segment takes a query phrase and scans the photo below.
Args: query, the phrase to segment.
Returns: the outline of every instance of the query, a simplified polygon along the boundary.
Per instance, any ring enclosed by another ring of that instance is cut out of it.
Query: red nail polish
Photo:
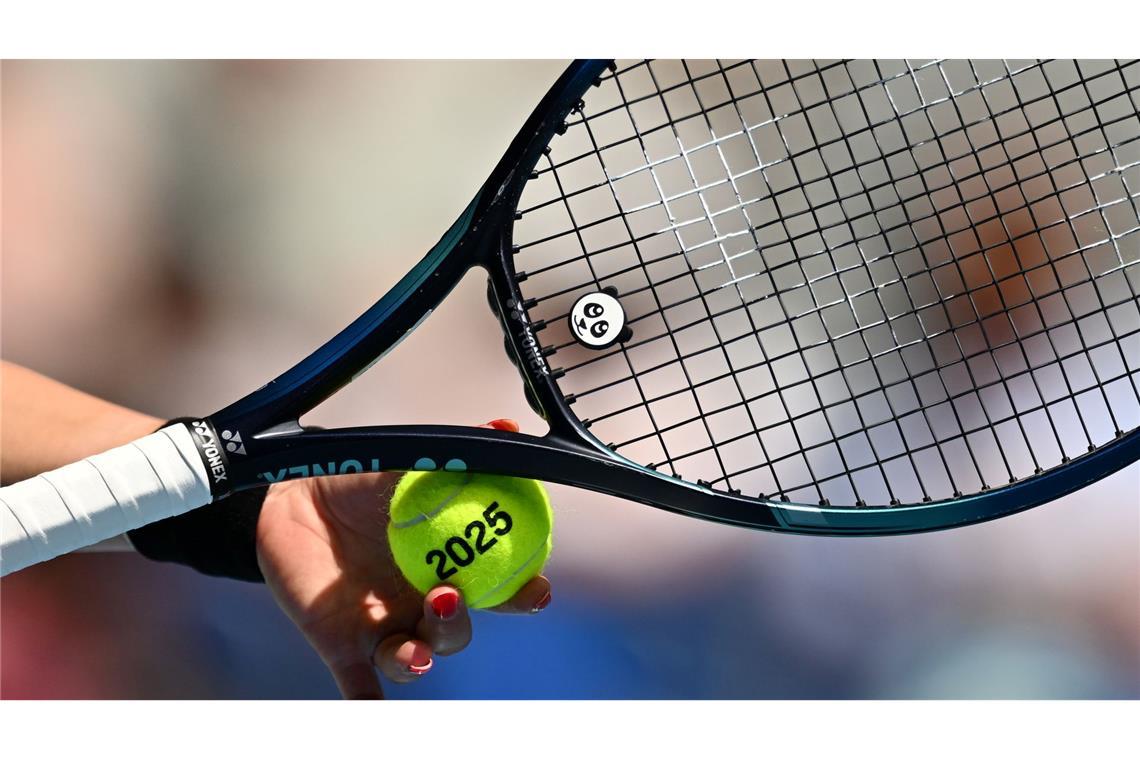
[[[551,596],[550,592],[546,592],[536,603],[532,609],[532,614],[540,612],[550,604],[551,600]]]
[[[448,590],[440,594],[432,599],[431,604],[432,609],[436,616],[444,620],[448,620],[454,616],[459,606],[459,595],[456,591]]]
[[[429,657],[426,662],[409,664],[408,669],[410,673],[417,675],[421,675],[429,671],[433,665],[433,659]]]
[[[519,428],[518,424],[514,420],[506,419],[497,419],[489,422],[488,426],[496,430],[514,432],[518,432]]]

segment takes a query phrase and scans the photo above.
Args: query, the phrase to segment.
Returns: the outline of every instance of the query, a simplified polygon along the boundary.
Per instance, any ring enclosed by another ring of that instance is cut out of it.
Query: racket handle
[[[206,469],[185,424],[179,423],[125,445],[0,489],[0,576],[113,537],[149,523],[194,509],[212,501]]]

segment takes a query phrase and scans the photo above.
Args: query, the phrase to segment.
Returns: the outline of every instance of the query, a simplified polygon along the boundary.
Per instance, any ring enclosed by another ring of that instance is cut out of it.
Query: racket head
[[[523,216],[505,229],[499,283],[510,320],[542,330],[517,329],[513,345],[540,368],[519,364],[555,437],[622,461],[604,480],[580,484],[633,497],[654,478],[654,505],[733,523],[803,532],[870,534],[932,530],[991,519],[1055,499],[1140,459],[1140,322],[1136,299],[1140,283],[1140,64],[1133,62],[658,62],[618,63],[554,140],[520,199]],[[748,395],[738,375],[773,362],[761,346],[746,362],[724,349],[775,327],[743,313],[765,303],[780,306],[783,348],[774,359],[799,363],[800,378],[782,381],[769,369],[769,389]],[[572,334],[573,311],[583,297],[611,289],[623,300],[633,335],[600,349]],[[850,361],[835,351],[827,372],[816,373],[802,357],[835,341],[838,332],[821,314],[838,299],[862,345]],[[913,372],[942,386],[942,419],[935,419],[903,353],[949,338],[953,356],[926,349],[927,365]],[[743,212],[734,229],[708,222],[766,202],[766,223],[781,230],[765,240],[763,223]],[[562,224],[519,233],[529,214],[562,205]],[[635,389],[586,413],[583,401],[624,385]],[[719,378],[705,366],[687,372],[687,359],[722,353]],[[817,384],[821,376],[843,379],[840,400],[827,401]],[[711,326],[697,348],[683,348],[678,333]],[[773,423],[750,406],[764,395],[778,400]],[[826,416],[842,404],[851,408],[846,432]],[[1017,349],[1023,366],[1012,370],[997,359],[1003,349]],[[878,309],[877,321],[866,320],[854,301],[862,295]],[[775,474],[780,465],[808,472],[792,485]],[[816,293],[829,281],[839,281],[839,298],[829,303]],[[551,179],[556,189],[527,202],[539,178]],[[746,298],[743,283],[766,279],[768,291]],[[733,468],[725,449],[752,436],[760,444],[733,453]],[[817,420],[814,441],[796,427],[811,413]],[[703,306],[687,319],[668,314],[672,306]],[[661,291],[688,278],[693,288],[671,297]],[[922,310],[942,311],[943,326],[919,319]],[[997,389],[1009,408],[1003,415],[988,393]],[[840,279],[858,274],[867,281],[860,291]],[[642,95],[620,83],[640,74]],[[709,305],[724,294],[738,302],[728,308]],[[682,379],[651,381],[676,366]],[[870,369],[858,390],[848,373]],[[908,405],[887,394],[901,389],[913,396]],[[954,314],[944,304],[955,299],[970,310]],[[780,425],[783,444],[762,439]],[[1038,396],[1021,409],[1026,383]],[[814,341],[799,329],[814,316]],[[934,278],[956,274],[957,290]],[[967,423],[966,401],[983,422]],[[1067,306],[1060,319],[1041,305]],[[1052,288],[1039,285],[1039,273],[1055,277]],[[661,328],[646,337],[645,324],[656,318]],[[631,218],[663,210],[653,223]],[[641,177],[643,192],[620,187]],[[997,377],[987,380],[974,365],[981,363]],[[724,271],[712,287],[700,277]],[[836,251],[856,256],[843,267]],[[894,285],[893,303],[878,292]],[[920,284],[934,294],[920,302]],[[815,400],[792,410],[805,394]],[[646,253],[664,237],[666,248]],[[786,306],[798,294],[799,312]]]

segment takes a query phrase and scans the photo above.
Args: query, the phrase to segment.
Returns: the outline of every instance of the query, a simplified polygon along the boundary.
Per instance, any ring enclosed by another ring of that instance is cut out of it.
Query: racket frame
[[[557,374],[539,354],[518,282],[512,251],[512,217],[523,188],[543,151],[591,86],[613,65],[611,61],[575,61],[543,98],[474,199],[428,254],[373,306],[315,352],[261,388],[201,421],[220,442],[238,434],[245,452],[225,455],[225,479],[210,484],[215,500],[232,491],[286,479],[347,472],[458,469],[540,479],[585,488],[694,517],[780,532],[841,535],[882,535],[930,531],[994,519],[1038,505],[1078,489],[1140,459],[1140,437],[1135,430],[1058,468],[967,497],[888,507],[843,507],[775,501],[691,483],[624,459],[595,438],[573,414],[557,385]],[[371,426],[330,429],[302,428],[298,419],[368,369],[428,317],[473,266],[485,268],[495,309],[520,373],[550,427],[544,436],[470,427],[441,425]]]

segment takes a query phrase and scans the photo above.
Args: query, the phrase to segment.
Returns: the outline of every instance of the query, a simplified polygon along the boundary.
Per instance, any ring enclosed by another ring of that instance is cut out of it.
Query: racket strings
[[[727,256],[722,246],[722,254],[725,264],[728,266],[731,279],[726,283],[737,287],[738,293],[739,289],[738,285],[741,279],[732,269],[731,258]],[[822,400],[816,390],[814,383],[809,383],[805,384],[801,384],[805,390],[811,389],[814,393],[814,399],[817,407],[826,409],[827,405]],[[886,484],[889,492],[890,490],[890,485],[882,466],[882,458],[878,456],[878,452],[874,452],[874,446],[872,442],[872,450],[876,455],[875,460],[884,477],[884,481]],[[733,190],[736,195],[739,202],[739,206],[743,209],[745,202],[737,188],[735,179],[729,174],[729,180],[733,186]],[[841,466],[846,471],[850,471],[850,467],[847,462],[841,450],[838,450],[838,454]],[[826,416],[824,415],[823,420],[828,429],[828,432],[833,439],[838,437],[834,429],[828,421]],[[771,429],[761,426],[753,425],[755,433],[760,440],[762,440],[762,433],[766,430]],[[749,143],[759,166],[760,164],[760,159],[758,150],[754,142],[750,141]],[[748,129],[743,116],[737,109],[737,114],[741,121],[743,128],[743,134],[748,134]],[[718,147],[718,155],[726,171],[729,171],[728,164]],[[855,410],[860,423],[865,426],[866,422],[863,418],[862,414],[858,411],[858,406],[856,406]],[[799,340],[795,340],[795,351],[802,351],[804,347]],[[811,471],[810,458],[806,460],[808,462],[807,466],[808,474],[815,480],[815,474]],[[797,447],[802,450],[804,449],[803,444],[798,435],[795,435]],[[786,403],[784,406],[784,411],[787,412],[786,418],[795,421],[796,417],[788,412]],[[817,137],[809,124],[808,128],[813,140],[817,140]],[[758,240],[754,239],[755,245],[754,250],[760,250],[761,246]],[[785,309],[783,314],[785,321],[790,321],[790,317]],[[821,491],[817,490],[817,491],[821,501],[826,501]],[[747,299],[745,299],[743,293],[739,293],[740,294],[742,302],[747,303]],[[896,501],[893,493],[888,493],[892,502]],[[802,181],[802,178],[797,171],[796,176],[797,181]],[[706,206],[706,213],[710,218],[711,221],[713,218]],[[882,384],[882,379],[881,376],[877,378],[880,384]],[[913,452],[909,451],[905,454],[910,457]],[[752,325],[754,333],[756,331],[756,327],[754,323]],[[790,429],[794,432],[796,429],[794,424]],[[713,132],[711,122],[709,125],[710,132]],[[777,478],[776,483],[778,488],[781,487]],[[928,497],[924,490],[923,497],[927,499]],[[753,228],[749,227],[749,232],[753,232]],[[855,494],[858,500],[858,493],[856,489]],[[727,480],[730,475],[726,474],[725,479]],[[798,106],[802,107],[802,104],[797,102]],[[766,361],[772,361],[769,356]],[[817,223],[817,230],[820,226]],[[745,401],[741,403],[747,403],[747,399]],[[790,387],[785,390],[791,390]],[[738,472],[733,474],[742,474]],[[877,371],[875,375],[879,375]],[[869,346],[867,351],[870,351]],[[838,355],[835,356],[838,360]],[[893,408],[891,411],[894,412]]]
[[[642,64],[621,68],[591,95],[524,193],[516,259],[532,316],[551,324],[541,341],[561,359],[561,387],[591,431],[633,461],[714,486],[801,501],[888,503],[944,498],[1031,475],[1096,445],[1137,424],[1137,188],[1140,183],[1135,64],[1108,64],[1087,73],[1074,64],[838,63],[805,67],[763,62]],[[635,338],[600,355],[579,347],[561,325],[574,298],[604,285],[617,286]]]
[[[628,406],[626,409],[618,410],[615,412],[609,414],[611,415],[602,415],[593,419],[592,421],[595,422],[599,421],[607,416],[611,416],[617,413],[628,410]],[[1005,420],[989,420],[991,425],[996,422]],[[650,399],[650,401],[660,400],[663,397],[655,397],[657,398]],[[979,384],[979,388],[989,387],[983,384]],[[949,398],[953,399],[958,397],[953,395]],[[758,428],[758,430],[762,430],[765,428]],[[995,280],[1000,283],[1002,280]],[[671,393],[678,393],[678,390]],[[683,359],[689,357],[680,357]],[[967,293],[973,292],[968,290]],[[730,407],[723,407],[726,408],[732,408]],[[972,432],[971,430],[966,432]],[[932,337],[931,335],[927,337]],[[709,350],[708,348],[704,350]],[[720,409],[716,411],[721,411]],[[1011,417],[1007,419],[1012,419]]]

